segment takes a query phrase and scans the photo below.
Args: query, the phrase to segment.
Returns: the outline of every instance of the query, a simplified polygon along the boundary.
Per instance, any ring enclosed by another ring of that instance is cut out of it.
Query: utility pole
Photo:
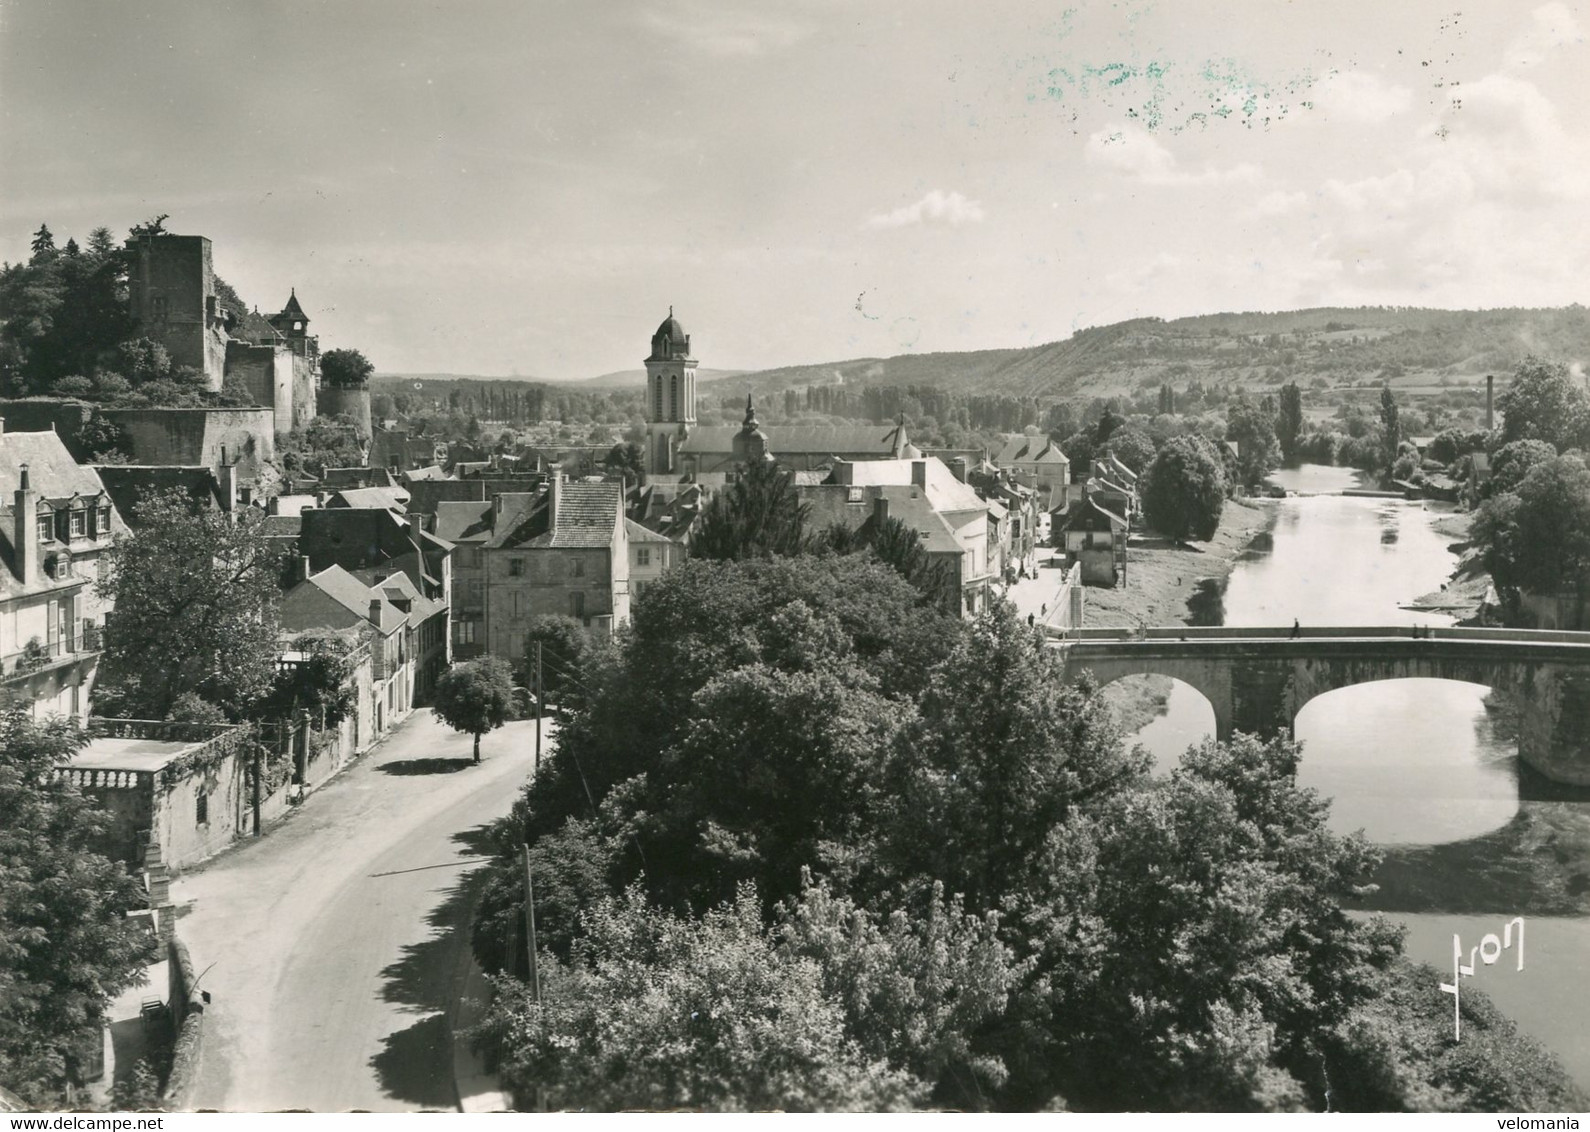
[[[525,874],[525,920],[528,945],[529,975],[535,1005],[539,1016],[542,1003],[538,961],[538,944],[534,914],[533,875],[527,842],[521,844],[522,861]],[[538,1083],[535,1093],[537,1111],[546,1112],[545,1089]],[[544,1026],[544,1018],[540,1018],[540,1024]],[[539,660],[539,644],[537,651]]]
[[[533,880],[528,844],[522,844],[521,852],[526,884],[525,897],[525,921],[528,945],[529,975],[535,1002],[539,1007],[541,1003],[541,986],[539,976],[537,951],[538,951],[534,911]]]
[[[536,743],[534,768],[538,772],[541,759],[542,745],[542,702],[543,688],[542,665],[542,642],[538,640],[534,642],[535,672],[535,686],[534,690],[536,721]]]

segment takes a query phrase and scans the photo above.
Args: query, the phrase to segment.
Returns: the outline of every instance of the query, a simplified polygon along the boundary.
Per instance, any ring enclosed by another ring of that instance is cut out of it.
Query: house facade
[[[86,720],[101,649],[101,633],[111,604],[96,588],[107,567],[107,555],[115,537],[127,528],[94,469],[77,464],[55,432],[6,433],[0,420],[0,698],[23,702],[36,717],[58,714]]]
[[[567,482],[555,468],[544,491],[531,496],[497,496],[491,537],[483,544],[484,618],[488,652],[516,664],[523,661],[530,619],[547,614],[564,614],[603,636],[630,619],[629,567],[630,555],[621,486],[613,483]]]

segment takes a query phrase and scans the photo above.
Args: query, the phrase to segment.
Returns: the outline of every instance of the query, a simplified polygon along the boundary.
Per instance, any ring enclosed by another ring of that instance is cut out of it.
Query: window
[[[636,566],[650,566],[650,547],[641,546],[636,549]]]
[[[511,558],[509,561],[509,575],[516,577],[524,576],[525,572],[525,560],[522,558]]]
[[[208,825],[208,793],[202,790],[196,793],[196,824],[200,826]]]
[[[516,618],[522,616],[522,599],[523,595],[519,592],[515,591],[510,594],[510,615]]]
[[[73,509],[70,513],[70,533],[72,538],[83,538],[88,536],[88,511],[84,509]]]
[[[39,515],[37,522],[37,530],[38,538],[42,541],[50,541],[53,536],[53,523],[52,516],[47,513]]]
[[[570,560],[570,573],[572,577],[583,577],[585,573],[585,563],[582,557],[577,557]]]
[[[570,594],[571,615],[578,619],[583,619],[585,615],[585,594],[579,590]]]
[[[456,644],[473,644],[477,641],[478,622],[474,621],[461,621],[456,623]]]
[[[111,507],[107,504],[103,504],[99,509],[98,534],[107,536],[110,532],[111,522]]]

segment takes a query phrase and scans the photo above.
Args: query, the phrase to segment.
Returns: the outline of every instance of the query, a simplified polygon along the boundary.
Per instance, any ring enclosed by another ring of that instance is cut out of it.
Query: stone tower
[[[696,420],[696,359],[690,356],[690,339],[674,316],[671,306],[669,316],[658,328],[651,341],[651,353],[645,361],[647,376],[647,467],[651,474],[669,474],[675,472],[677,452]]]
[[[227,312],[216,294],[210,241],[205,237],[143,231],[128,239],[130,308],[139,333],[163,344],[175,363],[203,372],[208,389],[216,392],[223,386],[228,328],[243,312]]]

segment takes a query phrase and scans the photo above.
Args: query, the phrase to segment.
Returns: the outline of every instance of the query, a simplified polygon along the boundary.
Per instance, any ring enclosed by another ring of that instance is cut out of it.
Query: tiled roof
[[[814,455],[863,455],[890,456],[893,452],[897,426],[813,426],[761,426],[768,439],[768,448],[776,458],[780,453]],[[733,438],[741,432],[740,426],[701,426],[693,429],[678,451],[685,454],[716,454],[733,452]]]
[[[544,548],[605,548],[612,545],[616,526],[622,513],[622,491],[616,484],[567,482],[561,485],[556,530],[548,530],[549,501],[546,496],[539,496],[534,507],[511,518],[506,513],[497,525],[495,536],[487,545],[494,548],[514,546]]]
[[[488,501],[468,501],[464,502],[441,502],[436,505],[436,536],[455,544],[485,542],[492,535],[491,524],[492,504]]]
[[[0,432],[0,498],[9,504],[20,486],[20,466],[25,463],[29,466],[30,487],[45,499],[69,498],[74,495],[97,496],[102,489],[101,480],[92,467],[79,465],[54,431],[44,432]]]
[[[165,466],[103,465],[95,469],[119,511],[125,515],[132,516],[138,504],[151,496],[174,490],[181,491],[202,508],[215,509],[221,506],[218,486],[210,469],[200,466]]]
[[[380,594],[341,567],[331,566],[309,578],[306,584],[315,587],[348,610],[360,617],[368,619],[370,603],[377,598],[381,599],[381,615],[378,627],[383,635],[390,634],[403,624],[407,618]]]
[[[333,493],[328,502],[328,507],[365,508],[374,508],[404,511],[411,497],[409,493],[401,488],[393,487],[346,488]]]
[[[653,531],[630,519],[626,518],[625,525],[628,541],[632,543],[652,543],[671,544],[675,541],[664,535]]]

